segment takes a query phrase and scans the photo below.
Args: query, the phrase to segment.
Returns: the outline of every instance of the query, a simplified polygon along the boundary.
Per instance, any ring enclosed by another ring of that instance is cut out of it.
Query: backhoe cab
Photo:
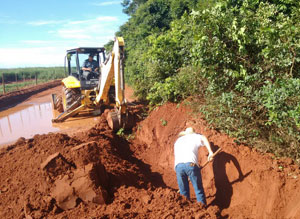
[[[75,49],[67,50],[67,54],[65,58],[65,63],[67,62],[67,67],[65,64],[65,69],[67,70],[69,76],[73,76],[80,81],[80,86],[82,90],[87,90],[95,88],[98,84],[99,78],[99,74],[101,70],[99,67],[97,71],[90,71],[88,75],[87,72],[82,69],[84,67],[84,63],[88,60],[90,55],[92,55],[92,59],[93,59],[96,64],[97,62],[98,67],[103,63],[104,63],[106,58],[105,55],[105,49],[102,47],[93,48],[89,47],[81,47]]]
[[[106,60],[105,53],[105,49],[100,47],[98,48],[80,48],[69,50],[68,49],[66,57],[68,77],[62,80],[62,85],[63,87],[62,94],[58,96],[52,93],[52,102],[53,108],[61,113],[58,117],[52,120],[52,122],[62,122],[71,117],[76,115],[85,110],[92,110],[96,113],[99,114],[103,112],[105,108],[114,108],[114,111],[108,113],[107,120],[109,125],[113,130],[117,130],[121,128],[130,128],[126,102],[124,94],[125,89],[124,74],[124,41],[122,37],[116,37],[112,51]],[[83,70],[83,64],[89,57],[92,56],[95,69],[90,69],[87,72],[85,67]]]

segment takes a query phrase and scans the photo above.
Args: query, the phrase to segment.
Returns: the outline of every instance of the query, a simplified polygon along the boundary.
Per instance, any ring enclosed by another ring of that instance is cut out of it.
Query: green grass
[[[5,91],[6,93],[22,89],[27,88],[33,86],[35,86],[35,80],[28,80],[23,82],[23,81],[16,83],[5,84]],[[52,80],[40,79],[37,82],[37,84],[41,84],[47,82]],[[3,85],[1,84],[0,90],[0,94],[3,94]]]
[[[57,79],[60,79],[66,77],[66,75],[63,67],[37,67],[35,68],[24,68],[4,69],[0,69],[0,94],[3,94],[2,76],[2,72],[4,74],[5,88],[5,92],[11,92],[16,90],[21,89],[35,85],[35,75],[37,75],[37,84],[39,84],[43,83]],[[16,84],[16,77],[18,82]]]

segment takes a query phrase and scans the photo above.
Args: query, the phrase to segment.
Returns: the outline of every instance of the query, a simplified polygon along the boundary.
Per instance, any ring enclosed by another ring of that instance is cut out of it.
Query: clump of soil
[[[110,205],[87,206],[83,204],[76,209],[64,212],[60,214],[61,217],[78,218],[87,218],[88,215],[91,218],[164,218],[219,218],[220,216],[218,207],[214,206],[210,206],[208,209],[204,209],[201,205],[195,202],[191,202],[180,195],[174,190],[169,188],[141,189],[131,186],[127,187],[122,185],[115,193],[114,201]]]

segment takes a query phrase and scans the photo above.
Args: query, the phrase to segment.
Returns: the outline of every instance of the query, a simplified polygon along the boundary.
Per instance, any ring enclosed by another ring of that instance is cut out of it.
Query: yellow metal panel
[[[119,45],[120,46],[124,46],[125,45],[123,37],[117,37],[117,38]]]
[[[101,66],[101,80],[99,93],[96,98],[96,102],[99,103],[102,99],[106,104],[108,101],[108,95],[110,86],[113,80],[114,74],[114,68],[113,63],[115,55],[113,51],[111,55],[111,56],[106,65]]]
[[[123,82],[124,73],[120,68],[120,52],[121,52],[123,56],[124,42],[124,41],[123,37],[116,37],[115,40],[112,52],[110,57],[106,63],[101,65],[101,82],[99,88],[99,94],[98,94],[96,99],[96,103],[98,103],[102,100],[105,104],[108,104],[109,100],[108,95],[110,86],[112,85],[112,82],[115,86],[115,97],[116,101],[115,105],[119,108],[123,105],[126,104],[125,101]]]
[[[124,95],[124,91],[123,82],[124,72],[121,72],[121,64],[120,60],[121,56],[121,53],[123,53],[124,40],[122,37],[118,37],[115,42],[113,50],[115,54],[114,65],[114,75],[116,87],[115,89],[116,91],[116,101],[120,106],[123,105],[125,100]]]
[[[76,77],[72,76],[68,76],[68,77],[62,80],[62,84],[67,88],[80,88],[81,84],[80,86],[80,82]]]

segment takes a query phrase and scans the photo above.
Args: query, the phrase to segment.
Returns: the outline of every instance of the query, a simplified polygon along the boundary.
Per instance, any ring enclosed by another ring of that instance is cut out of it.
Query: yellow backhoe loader
[[[110,127],[114,130],[118,130],[121,128],[130,128],[130,121],[124,91],[125,91],[124,72],[124,41],[122,37],[116,37],[114,43],[113,49],[106,60],[105,53],[105,49],[101,47],[94,48],[88,47],[82,47],[70,50],[68,50],[65,60],[65,66],[69,76],[62,80],[63,92],[58,96],[52,93],[52,104],[54,109],[61,113],[58,117],[52,120],[53,123],[62,122],[86,110],[90,110],[97,114],[101,114],[105,108],[114,108],[114,110],[109,112],[107,117],[107,121]],[[80,65],[85,58],[84,64],[89,59],[89,66],[85,66],[85,64]],[[96,60],[93,59],[95,55]]]

